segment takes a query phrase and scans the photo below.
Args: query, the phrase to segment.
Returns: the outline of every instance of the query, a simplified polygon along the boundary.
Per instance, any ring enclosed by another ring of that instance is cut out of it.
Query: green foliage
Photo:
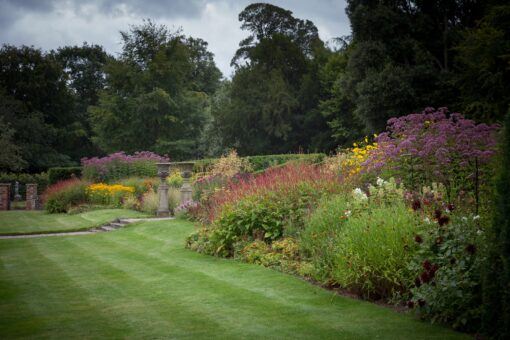
[[[294,152],[301,149],[312,152],[332,148],[325,120],[316,108],[323,93],[319,78],[319,68],[329,53],[318,36],[317,28],[312,22],[295,18],[291,12],[270,4],[257,3],[248,6],[238,15],[243,27],[251,35],[240,42],[240,46],[231,63],[237,67],[231,83],[226,84],[219,95],[217,102],[212,108],[213,125],[221,131],[220,147],[235,148],[243,155]]]
[[[494,218],[492,222],[492,228],[489,228],[488,241],[491,246],[489,253],[489,259],[483,273],[483,328],[484,332],[496,338],[503,339],[510,337],[510,291],[509,287],[510,279],[510,111],[506,115],[504,133],[501,142],[500,163],[496,180],[496,197],[494,213]]]
[[[19,155],[29,166],[28,171],[40,171],[50,166],[69,165],[71,159],[65,154],[67,146],[75,137],[72,125],[75,118],[72,113],[72,98],[62,75],[62,68],[51,56],[35,48],[26,46],[18,47],[3,45],[0,52],[0,115],[4,123],[9,125],[18,149]]]
[[[480,324],[482,304],[481,293],[481,272],[486,263],[486,242],[482,226],[478,222],[478,217],[464,217],[452,216],[450,223],[440,226],[435,223],[430,225],[419,234],[420,240],[418,253],[409,265],[415,276],[415,287],[411,289],[412,297],[412,305],[416,306],[422,316],[430,319],[435,322],[450,324],[455,328],[467,331],[476,331],[480,329]]]
[[[510,55],[510,5],[506,4],[489,8],[486,14],[476,26],[463,31],[463,39],[456,48],[458,54],[456,59],[458,71],[455,77],[455,82],[461,93],[459,100],[463,112],[467,115],[481,121],[502,121],[510,103]]]
[[[66,187],[61,190],[56,191],[46,196],[44,205],[47,212],[51,214],[56,213],[64,213],[68,211],[72,206],[76,206],[88,202],[88,196],[86,191],[88,184],[87,182],[78,181],[74,184]]]
[[[38,193],[41,194],[46,188],[49,185],[48,174],[44,172],[39,174],[17,173],[0,173],[0,183],[11,183],[11,199],[13,199],[15,194],[14,189],[15,183],[17,180],[20,184],[19,189],[19,193],[22,197],[24,199],[26,195],[26,189],[25,184],[29,184],[34,183],[38,185]]]
[[[110,61],[106,64],[107,86],[100,94],[98,104],[89,108],[93,129],[97,136],[95,140],[104,151],[109,152],[120,150],[131,152],[138,150],[151,150],[164,154],[171,154],[174,159],[189,159],[195,155],[205,118],[205,109],[208,105],[208,98],[216,88],[221,74],[214,65],[212,53],[207,51],[207,43],[199,39],[186,38],[178,32],[171,32],[164,26],[157,25],[149,20],[138,26],[131,26],[130,32],[121,32],[123,43],[123,51],[119,59]]]
[[[412,279],[411,271],[406,268],[415,248],[413,238],[421,223],[420,217],[408,209],[403,199],[401,190],[391,181],[384,181],[371,188],[369,199],[361,190],[357,189],[349,196],[340,195],[324,202],[311,216],[308,226],[302,233],[302,246],[313,265],[312,275],[318,280],[330,285],[341,285],[367,298],[376,299],[387,299],[407,290]]]
[[[66,179],[72,178],[73,177],[80,178],[82,169],[81,167],[56,167],[54,168],[49,168],[48,171],[48,181],[50,185]]]
[[[260,155],[241,157],[247,160],[253,172],[259,172],[274,166],[281,165],[291,161],[304,161],[311,164],[316,164],[320,163],[325,159],[326,155],[322,153],[314,153],[310,154],[290,154],[268,155]],[[212,158],[210,159],[202,159],[194,161],[194,172],[209,172],[218,160],[217,158]]]
[[[2,132],[0,136],[0,149],[2,152],[0,155],[0,170],[5,171],[18,171],[22,169],[27,166],[26,162],[21,156],[21,150],[20,146],[15,143],[14,136],[16,131],[10,127],[10,124],[4,122],[4,117],[0,116],[0,130]]]

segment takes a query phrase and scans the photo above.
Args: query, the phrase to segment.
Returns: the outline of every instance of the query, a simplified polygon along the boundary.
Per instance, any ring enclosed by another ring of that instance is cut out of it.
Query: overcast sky
[[[247,5],[256,1],[232,0],[129,0],[119,1],[97,0],[0,0],[0,44],[30,45],[47,50],[67,45],[80,45],[84,42],[101,45],[110,53],[115,54],[121,50],[119,31],[128,30],[130,24],[140,24],[144,18],[151,18],[157,23],[176,29],[181,27],[185,35],[201,38],[209,43],[209,48],[215,55],[215,61],[225,76],[231,76],[232,70],[229,65],[240,41],[248,35],[241,30],[238,15]],[[270,3],[292,11],[296,18],[312,20],[318,29],[320,37],[325,41],[332,38],[350,34],[350,25],[345,13],[345,0],[271,0]]]

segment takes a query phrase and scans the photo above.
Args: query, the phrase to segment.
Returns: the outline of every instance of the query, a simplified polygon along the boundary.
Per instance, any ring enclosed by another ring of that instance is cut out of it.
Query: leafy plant
[[[467,331],[475,331],[479,329],[481,318],[482,301],[481,282],[481,271],[486,264],[486,242],[484,229],[479,222],[479,216],[460,217],[438,210],[436,214],[435,223],[431,224],[415,237],[419,249],[409,267],[414,274],[414,286],[411,290],[412,297],[407,304],[411,307],[415,307],[423,317],[429,318],[433,321],[450,324],[455,328]]]
[[[42,196],[43,201],[46,211],[50,213],[63,213],[68,211],[72,207],[88,202],[88,197],[86,190],[88,183],[75,178],[62,181],[48,187],[45,191]]]

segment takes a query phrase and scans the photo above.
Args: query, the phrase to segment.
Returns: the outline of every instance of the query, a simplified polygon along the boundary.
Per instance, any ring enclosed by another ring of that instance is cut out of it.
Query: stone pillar
[[[158,207],[157,216],[160,217],[167,217],[170,215],[168,197],[168,191],[169,187],[166,180],[168,176],[169,172],[169,163],[158,163],[158,175],[161,180],[161,182],[158,188],[159,203]]]
[[[190,185],[190,179],[192,176],[192,172],[187,170],[182,171],[183,183],[180,191],[181,193],[181,203],[183,203],[192,200],[192,189]]]
[[[9,183],[0,183],[0,210],[10,210],[10,190],[11,184]]]
[[[37,184],[26,184],[26,210],[36,210],[39,208],[38,203],[38,201]]]

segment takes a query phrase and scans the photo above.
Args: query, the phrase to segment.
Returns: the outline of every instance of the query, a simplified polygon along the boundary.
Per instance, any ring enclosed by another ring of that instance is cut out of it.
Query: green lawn
[[[177,338],[208,339],[253,339],[257,338],[304,339],[453,339],[466,337],[461,334],[420,321],[410,315],[400,314],[380,306],[339,296],[291,276],[258,266],[202,255],[183,248],[184,239],[193,229],[191,223],[178,220],[169,221],[145,222],[112,232],[81,236],[0,240],[0,338],[118,338],[149,339]]]
[[[43,211],[0,211],[0,235],[26,234],[35,233],[42,233],[62,231],[74,231],[92,228],[112,221],[120,217],[141,217],[146,215],[132,210],[120,209],[107,209],[103,210],[97,210],[73,215],[67,214],[48,214]]]

